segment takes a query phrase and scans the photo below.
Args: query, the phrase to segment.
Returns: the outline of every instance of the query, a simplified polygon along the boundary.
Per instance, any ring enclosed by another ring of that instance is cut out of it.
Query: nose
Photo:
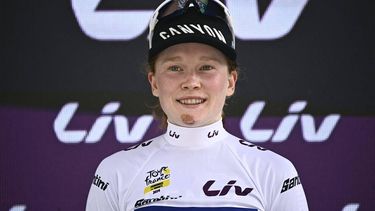
[[[181,85],[182,87],[182,89],[197,89],[201,88],[201,82],[199,76],[194,72],[196,71],[192,71],[188,73],[187,73],[183,82]]]

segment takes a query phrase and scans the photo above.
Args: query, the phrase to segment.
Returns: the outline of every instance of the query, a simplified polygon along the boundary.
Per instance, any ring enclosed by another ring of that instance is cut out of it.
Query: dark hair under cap
[[[163,50],[173,45],[184,43],[194,42],[206,44],[216,48],[226,55],[230,59],[234,61],[236,60],[236,52],[234,48],[234,44],[233,35],[226,21],[220,18],[216,17],[203,15],[193,7],[188,9],[183,15],[171,17],[165,17],[158,21],[153,32],[153,36],[149,38],[151,43],[150,46],[148,58],[150,60]]]

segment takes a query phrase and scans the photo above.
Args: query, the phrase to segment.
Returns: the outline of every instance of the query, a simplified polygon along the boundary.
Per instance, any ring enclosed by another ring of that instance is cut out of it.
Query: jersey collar
[[[171,144],[176,146],[187,147],[203,147],[208,146],[219,141],[228,136],[228,132],[224,128],[221,120],[206,126],[194,128],[182,127],[168,122],[167,132],[163,135],[167,142]]]

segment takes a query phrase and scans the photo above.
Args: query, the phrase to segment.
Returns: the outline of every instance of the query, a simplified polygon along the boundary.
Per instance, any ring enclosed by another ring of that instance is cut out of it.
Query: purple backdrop
[[[85,201],[96,167],[102,158],[125,148],[130,144],[120,144],[116,139],[112,123],[100,141],[95,144],[80,143],[76,144],[65,144],[58,140],[53,128],[54,122],[59,111],[52,111],[5,107],[0,107],[0,141],[1,153],[0,157],[1,175],[0,210],[8,210],[16,204],[25,205],[28,210],[84,210]],[[268,142],[259,144],[288,158],[294,163],[299,173],[304,186],[311,210],[340,210],[349,203],[359,203],[361,210],[370,210],[374,205],[374,171],[375,161],[374,157],[375,117],[360,117],[342,116],[328,140],[320,143],[309,143],[304,141],[299,123],[292,131],[288,139],[281,144]],[[69,126],[70,129],[90,128],[98,116],[93,114],[77,113]],[[240,118],[232,118],[228,117],[225,121],[226,128],[235,135],[242,137],[242,133],[239,127]],[[261,117],[257,123],[256,128],[271,128],[281,121],[281,117]],[[161,133],[154,121],[144,136],[144,140]],[[129,120],[134,123],[134,117]]]

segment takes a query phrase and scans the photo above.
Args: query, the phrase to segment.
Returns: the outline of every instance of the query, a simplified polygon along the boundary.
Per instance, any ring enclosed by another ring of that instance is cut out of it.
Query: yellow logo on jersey
[[[170,185],[170,180],[166,180],[161,182],[145,187],[144,192],[144,194],[148,194],[146,193],[153,191],[157,192],[160,188],[165,187]]]
[[[152,170],[148,172],[145,180],[146,184],[146,186],[144,190],[144,194],[146,194],[152,191],[154,193],[159,192],[161,188],[166,187],[170,185],[170,169],[167,167],[161,167],[160,169]]]

